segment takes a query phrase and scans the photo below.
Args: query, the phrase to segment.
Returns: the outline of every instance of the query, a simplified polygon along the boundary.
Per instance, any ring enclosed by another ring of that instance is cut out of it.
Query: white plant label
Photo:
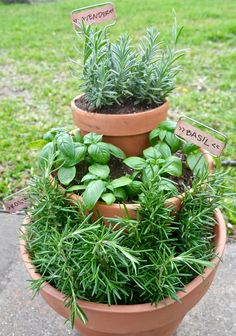
[[[197,128],[189,124],[182,120],[179,120],[176,125],[175,134],[185,140],[197,145],[197,146],[206,150],[213,155],[219,157],[227,144],[220,140],[219,140],[205,132],[204,132]]]

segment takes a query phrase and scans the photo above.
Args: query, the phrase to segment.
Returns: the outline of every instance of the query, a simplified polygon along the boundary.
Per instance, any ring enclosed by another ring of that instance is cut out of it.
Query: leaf
[[[96,162],[101,164],[105,164],[109,162],[110,158],[110,152],[108,147],[107,144],[101,142],[96,144],[91,144],[88,148],[88,152],[91,158]]]
[[[121,187],[119,188],[114,189],[114,195],[116,198],[117,199],[121,201],[122,201],[126,200],[127,196],[127,195],[124,188]]]
[[[163,141],[167,133],[170,133],[165,130],[160,129],[159,136],[160,140]],[[170,134],[172,134],[171,132]]]
[[[122,176],[122,177],[115,179],[111,182],[111,186],[112,185],[114,189],[125,186],[129,185],[132,181],[131,179],[125,176]]]
[[[193,172],[193,173],[197,175],[200,174],[206,174],[208,171],[208,164],[206,160],[204,155],[200,152],[196,153],[193,153],[187,156],[187,163],[189,167]]]
[[[159,174],[159,167],[156,165],[148,165],[144,170],[142,176],[142,181],[145,183],[150,183],[153,179],[153,178]]]
[[[116,157],[123,160],[124,158],[125,160],[126,156],[124,152],[119,148],[111,144],[108,144],[109,149],[111,154]]]
[[[90,145],[91,144],[95,144],[99,143],[102,139],[103,136],[92,132],[87,134],[83,137],[83,140],[84,144]]]
[[[94,180],[96,181],[91,181],[86,188],[82,196],[85,206],[90,210],[92,210],[92,209],[101,196],[105,189],[105,184],[103,181],[99,180]]]
[[[67,189],[67,192],[71,192],[81,190],[83,190],[87,187],[84,185],[75,185]]]
[[[74,159],[75,155],[75,149],[74,144],[71,137],[68,133],[64,132],[63,133],[59,133],[57,136],[57,146],[59,151],[66,157],[71,158],[69,159]]]
[[[59,168],[58,172],[58,176],[60,183],[64,185],[68,185],[74,178],[76,174],[76,169],[73,165],[73,167],[63,167]]]
[[[141,170],[146,166],[146,162],[145,159],[138,157],[130,157],[126,159],[125,158],[124,163],[131,168],[135,169],[136,170]]]
[[[52,166],[54,161],[55,156],[54,149],[54,144],[55,143],[51,142],[47,144],[46,144],[40,152],[39,155],[39,168],[43,171],[45,172],[45,176],[48,177],[51,171]]]
[[[97,176],[103,178],[101,179],[105,179],[109,176],[110,170],[109,166],[105,165],[97,164],[98,163],[91,165],[88,169],[90,173]]]
[[[114,203],[116,199],[114,195],[115,194],[109,193],[106,193],[102,194],[101,198],[106,204],[110,205]]]
[[[184,143],[182,147],[182,149],[183,153],[188,155],[189,154],[198,149],[198,146],[195,145],[191,143]]]
[[[157,143],[157,138],[158,138],[160,133],[160,129],[158,128],[155,129],[149,133],[149,139],[151,144],[154,145]]]
[[[166,120],[162,122],[158,125],[158,129],[159,128],[163,130],[169,131],[170,132],[174,132],[174,131],[176,127],[176,122],[171,120]]]
[[[74,163],[75,164],[76,164],[82,161],[85,157],[87,149],[87,147],[79,143],[77,143],[73,146],[75,146]]]
[[[48,141],[42,139],[40,140],[33,141],[29,143],[28,142],[27,148],[34,150],[39,150],[43,148],[48,142]]]
[[[128,185],[126,186],[126,190],[129,196],[134,196],[138,195],[141,191],[142,183],[141,181],[133,181]]]
[[[172,151],[172,152],[176,152],[181,146],[181,141],[175,136],[176,135],[170,132],[167,132],[166,135],[165,140],[170,147]]]
[[[75,130],[74,133],[73,138],[74,142],[83,143],[83,136],[81,134],[79,130]]]
[[[173,176],[177,176],[178,177],[182,176],[182,162],[180,158],[174,156],[170,156],[166,161],[166,163],[163,167],[165,172]]]
[[[161,157],[161,153],[158,151],[157,147],[150,147],[146,149],[143,152],[144,157],[147,159],[151,159],[155,160],[160,158]]]
[[[81,182],[84,182],[89,180],[93,180],[97,179],[98,176],[90,173],[89,173],[85,175],[84,175],[82,179],[81,178]]]
[[[164,142],[161,142],[154,147],[157,148],[158,148],[159,152],[160,150],[161,156],[165,159],[166,159],[172,155],[170,147]]]
[[[178,194],[178,190],[175,184],[171,181],[166,179],[162,179],[160,182],[159,186],[160,190],[168,191],[172,191],[176,196]]]

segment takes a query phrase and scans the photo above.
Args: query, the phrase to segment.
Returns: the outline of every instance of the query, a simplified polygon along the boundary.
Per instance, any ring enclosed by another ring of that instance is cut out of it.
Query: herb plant
[[[110,304],[134,304],[150,302],[156,303],[167,297],[179,300],[175,292],[180,290],[196,276],[203,273],[205,267],[213,266],[210,260],[215,256],[212,242],[214,222],[214,209],[220,205],[220,201],[226,190],[222,178],[218,173],[204,178],[197,177],[193,185],[193,193],[187,191],[182,208],[175,219],[170,208],[166,208],[164,204],[169,195],[164,193],[159,187],[158,180],[153,180],[148,183],[143,184],[139,200],[140,206],[136,219],[122,218],[109,220],[115,224],[119,225],[119,230],[115,230],[114,226],[105,226],[101,217],[92,223],[91,214],[87,217],[85,209],[79,201],[77,205],[80,210],[76,209],[66,197],[65,191],[60,189],[55,179],[53,184],[43,176],[34,178],[31,187],[31,200],[32,206],[30,210],[31,222],[27,225],[24,237],[26,241],[27,250],[37,271],[41,274],[41,279],[32,281],[32,287],[35,293],[39,291],[43,283],[47,281],[65,295],[65,301],[71,312],[70,318],[73,325],[77,315],[85,324],[87,319],[79,305],[77,299]]]
[[[100,110],[104,107],[120,104],[130,99],[134,104],[156,106],[163,104],[166,98],[175,88],[175,78],[180,70],[178,61],[184,54],[184,50],[177,50],[176,45],[182,29],[177,30],[176,21],[173,28],[173,40],[172,44],[166,46],[158,40],[160,33],[152,28],[147,29],[146,35],[141,41],[137,47],[133,46],[132,40],[128,34],[124,34],[115,42],[111,42],[107,36],[107,32],[105,28],[97,28],[91,25],[86,25],[82,23],[81,28],[83,41],[84,45],[83,54],[83,68],[81,89],[84,93],[87,101],[89,110]]]
[[[184,154],[188,165],[195,175],[199,174],[203,175],[208,169],[207,163],[203,155],[199,151],[196,146],[180,141],[174,134],[175,122],[169,121],[164,121],[155,129],[150,134],[150,142],[154,145],[144,150],[143,157],[131,157],[125,158],[125,153],[115,146],[102,141],[102,134],[90,133],[82,137],[78,130],[71,134],[62,129],[53,129],[44,136],[44,146],[39,155],[39,166],[44,172],[45,178],[52,174],[56,174],[60,183],[67,188],[67,192],[77,192],[82,195],[83,201],[87,208],[91,210],[99,199],[110,205],[116,202],[124,202],[129,198],[137,200],[139,195],[142,191],[142,184],[151,180],[155,177],[159,182],[159,189],[169,193],[173,196],[178,194],[177,184],[169,178],[170,176],[180,178],[182,174],[183,163],[177,152]],[[131,172],[114,179],[111,178],[109,163],[112,156],[120,160],[121,163],[131,168]]]

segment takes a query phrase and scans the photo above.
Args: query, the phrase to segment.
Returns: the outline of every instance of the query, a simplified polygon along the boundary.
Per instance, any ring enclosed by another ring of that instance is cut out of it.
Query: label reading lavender
[[[215,138],[207,133],[202,131],[195,127],[187,123],[182,120],[179,120],[176,125],[175,134],[180,137],[206,150],[215,156],[220,156],[226,144],[222,141]]]
[[[94,8],[86,10],[87,11],[73,11],[71,17],[72,15],[72,22],[75,27],[78,27],[81,23],[83,20],[85,24],[99,23],[110,20],[114,20],[116,19],[116,15],[115,8],[113,4],[107,4],[107,5]]]
[[[4,201],[4,205],[6,209],[9,213],[14,213],[20,210],[28,208],[29,204],[28,199],[26,196],[19,196],[9,201]]]

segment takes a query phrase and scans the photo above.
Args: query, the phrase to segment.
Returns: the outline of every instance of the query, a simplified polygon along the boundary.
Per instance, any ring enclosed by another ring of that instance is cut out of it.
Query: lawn
[[[79,92],[76,72],[71,70],[71,59],[77,59],[77,48],[81,48],[78,39],[72,29],[69,14],[73,9],[94,3],[94,1],[68,1],[38,2],[32,5],[8,5],[0,4],[0,29],[1,33],[0,54],[0,198],[26,186],[32,169],[35,153],[27,147],[28,142],[41,137],[44,132],[54,126],[61,126],[69,129],[73,128],[69,103]],[[116,25],[109,29],[113,38],[126,31],[136,39],[145,32],[147,26],[158,27],[164,40],[170,38],[173,19],[172,8],[176,11],[179,24],[185,27],[179,46],[189,49],[183,63],[183,70],[178,79],[178,87],[170,99],[170,113],[176,120],[180,114],[194,117],[228,135],[229,141],[222,159],[236,159],[236,106],[235,102],[236,90],[236,49],[235,45],[236,27],[235,15],[236,11],[236,2],[231,0],[198,0],[174,1],[151,0],[144,2],[133,0],[116,0],[115,4],[117,9],[118,19]],[[229,183],[233,185],[236,192],[236,169],[232,168],[229,175]],[[236,216],[229,211],[228,215],[231,222],[236,224]]]

